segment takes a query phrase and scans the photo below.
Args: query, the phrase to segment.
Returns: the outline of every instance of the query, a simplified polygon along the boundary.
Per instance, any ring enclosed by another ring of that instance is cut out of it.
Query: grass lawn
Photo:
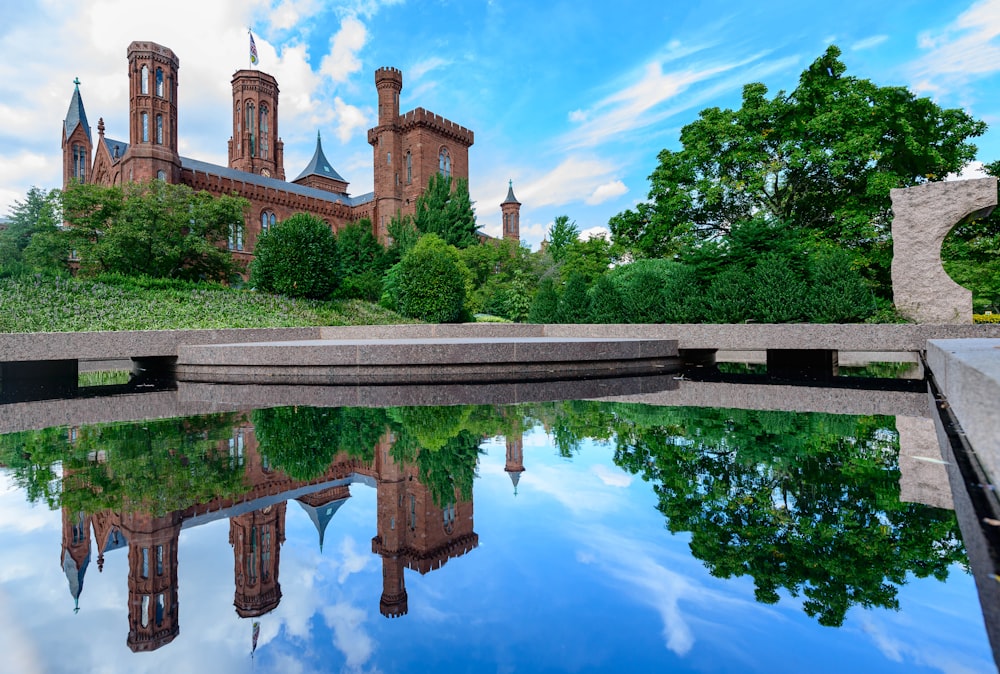
[[[413,321],[373,304],[357,300],[318,301],[294,299],[216,285],[118,277],[89,280],[60,277],[29,276],[16,278],[0,278],[0,332],[45,332],[288,327],[409,323]]]

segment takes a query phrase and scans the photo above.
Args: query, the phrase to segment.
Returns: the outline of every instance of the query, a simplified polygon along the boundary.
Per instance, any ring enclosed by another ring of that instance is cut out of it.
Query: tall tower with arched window
[[[79,88],[80,82],[78,78],[74,80],[75,87],[63,126],[62,142],[63,164],[63,189],[67,187],[71,181],[88,182],[91,178],[89,174],[91,166],[92,146],[91,130],[88,123]]]
[[[179,634],[178,585],[178,544],[182,515],[177,511],[160,517],[139,513],[123,513],[121,517],[121,529],[128,543],[129,576],[128,581],[129,631],[126,643],[133,652],[151,651],[169,643]]]
[[[385,67],[376,71],[375,80],[378,97],[378,126],[368,130],[368,140],[374,152],[374,201],[373,224],[374,232],[384,243],[387,238],[387,227],[391,219],[399,214],[410,215],[415,213],[417,199],[426,188],[431,177],[436,174],[451,178],[469,180],[468,150],[475,140],[472,131],[423,108],[417,108],[403,114],[399,112],[399,96],[403,86],[402,73],[397,68]]]
[[[506,199],[501,204],[503,227],[503,231],[502,238],[519,241],[519,214],[521,203],[517,201],[513,192],[512,179],[509,183],[509,187]]]
[[[152,42],[136,41],[130,44],[127,51],[128,64],[130,112],[129,123],[129,151],[123,163],[122,174],[126,180],[135,181],[162,179],[172,183],[181,182],[181,163],[178,151],[177,120],[177,97],[179,60],[172,50]]]
[[[234,74],[232,80],[233,104],[233,134],[228,143],[229,157],[229,167],[235,169],[281,180],[286,179],[283,164],[283,143],[278,134],[278,109],[279,91],[277,81],[273,76],[256,70],[242,69]]]
[[[239,616],[244,618],[261,616],[277,607],[282,596],[278,578],[280,547],[284,540],[286,502],[280,502],[252,512],[230,518],[230,543],[233,547],[235,568],[235,590],[234,605]]]

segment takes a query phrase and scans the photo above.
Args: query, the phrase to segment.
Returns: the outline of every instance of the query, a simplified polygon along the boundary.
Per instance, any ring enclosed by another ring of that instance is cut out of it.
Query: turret
[[[75,86],[63,126],[63,132],[61,136],[61,145],[63,156],[63,184],[64,190],[71,181],[86,182],[90,179],[89,175],[92,164],[92,138],[80,92],[80,82],[78,78],[73,80]]]
[[[395,123],[399,116],[399,95],[402,89],[402,74],[400,70],[392,67],[384,67],[376,70],[375,75],[376,86],[378,93],[378,111],[379,119],[378,124],[381,126]]]
[[[505,201],[501,203],[501,207],[503,220],[503,238],[519,241],[519,212],[521,204],[514,195],[512,185],[512,180],[510,180],[508,192]]]
[[[177,119],[177,96],[179,59],[170,49],[152,42],[134,41],[127,49],[130,113],[130,148],[123,167],[123,175],[130,181],[159,179],[174,183],[180,182],[181,163],[178,152]]]

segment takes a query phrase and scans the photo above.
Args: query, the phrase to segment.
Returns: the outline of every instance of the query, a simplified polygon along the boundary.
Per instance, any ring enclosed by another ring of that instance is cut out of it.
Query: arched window
[[[276,224],[276,217],[273,212],[266,210],[261,213],[261,233],[265,233]]]
[[[164,79],[163,72],[161,68],[157,68],[155,72],[155,91],[157,96],[162,98],[164,95]]]
[[[149,70],[147,65],[143,65],[141,69],[140,76],[140,90],[142,95],[148,95],[149,91]]]
[[[230,250],[241,251],[243,250],[243,227],[242,223],[235,223],[230,226],[228,245]]]
[[[447,148],[442,147],[439,153],[439,173],[445,177],[451,177],[451,159]]]
[[[249,151],[251,156],[256,156],[255,137],[254,128],[255,130],[255,115],[254,104],[251,102],[247,102],[246,107],[246,129],[249,134]]]
[[[412,157],[411,153],[407,150],[406,159],[406,184],[411,184],[412,180]]]
[[[86,164],[86,153],[84,147],[79,144],[74,144],[72,150],[73,154],[72,177],[82,182],[85,182]]]
[[[148,113],[144,112],[141,115],[141,142],[149,142],[149,117]]]
[[[156,114],[156,144],[163,144],[163,118],[161,114]]]
[[[268,108],[265,104],[261,104],[260,109],[260,154],[263,159],[268,159],[268,148],[269,144],[268,137],[269,124],[268,117]]]
[[[163,181],[167,180],[166,179],[166,174],[164,170],[158,170],[157,173],[157,179]]]

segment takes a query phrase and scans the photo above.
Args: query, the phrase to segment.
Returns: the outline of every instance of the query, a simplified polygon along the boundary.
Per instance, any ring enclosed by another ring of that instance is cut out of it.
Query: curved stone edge
[[[972,323],[972,292],[959,285],[946,274],[941,259],[941,244],[952,228],[965,217],[974,214],[981,217],[987,215],[997,203],[997,177],[979,179],[928,183],[914,187],[891,189],[890,194],[894,216],[891,227],[893,246],[891,273],[894,305],[901,314],[920,323]]]

